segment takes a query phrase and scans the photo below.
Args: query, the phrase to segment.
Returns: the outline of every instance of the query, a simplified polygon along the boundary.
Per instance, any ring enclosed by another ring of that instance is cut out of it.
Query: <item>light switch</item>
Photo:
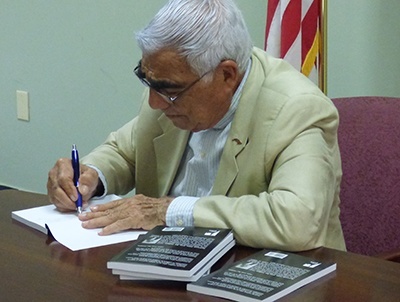
[[[28,92],[24,91],[20,91],[18,90],[16,91],[17,109],[17,118],[20,120],[29,121],[29,101]]]

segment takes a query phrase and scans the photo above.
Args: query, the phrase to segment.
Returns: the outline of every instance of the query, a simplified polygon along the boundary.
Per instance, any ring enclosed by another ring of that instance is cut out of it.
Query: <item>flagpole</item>
[[[320,24],[321,42],[321,46],[320,61],[318,73],[319,73],[319,86],[324,93],[327,94],[327,0],[321,0],[320,4]]]

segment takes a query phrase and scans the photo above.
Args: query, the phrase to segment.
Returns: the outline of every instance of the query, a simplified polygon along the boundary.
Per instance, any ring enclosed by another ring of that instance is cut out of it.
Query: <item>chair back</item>
[[[340,122],[338,132],[338,139],[341,152],[343,175],[341,187],[341,221],[348,251],[368,255],[376,255],[388,251],[400,249],[400,98],[376,97],[350,97],[332,99],[339,112]]]

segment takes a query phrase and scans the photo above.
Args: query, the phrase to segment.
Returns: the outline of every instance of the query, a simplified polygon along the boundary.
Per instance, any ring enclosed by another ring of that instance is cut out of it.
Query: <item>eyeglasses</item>
[[[142,71],[141,66],[141,59],[138,64],[134,69],[135,74],[139,79],[142,83],[144,85],[157,92],[161,97],[168,102],[173,103],[177,100],[178,96],[179,97],[186,92],[198,82],[207,74],[211,72],[212,70],[209,71],[205,73],[200,77],[190,84],[185,88],[178,93],[172,96],[166,92],[161,88],[157,87],[149,81],[146,78],[146,74]]]

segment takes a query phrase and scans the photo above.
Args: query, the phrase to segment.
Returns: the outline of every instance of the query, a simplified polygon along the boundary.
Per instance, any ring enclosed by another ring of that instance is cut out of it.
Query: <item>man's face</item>
[[[205,81],[199,80],[199,76],[192,72],[189,66],[184,59],[175,52],[163,50],[154,54],[143,56],[140,69],[145,76],[147,81],[157,89],[150,89],[149,103],[152,109],[161,109],[167,117],[173,122],[176,127],[194,132],[211,128],[225,115],[229,108],[232,96],[237,86],[229,78],[221,63],[214,71],[210,71],[206,76],[212,77],[212,81]],[[166,97],[159,93],[173,97],[178,96],[176,100],[172,102]]]

